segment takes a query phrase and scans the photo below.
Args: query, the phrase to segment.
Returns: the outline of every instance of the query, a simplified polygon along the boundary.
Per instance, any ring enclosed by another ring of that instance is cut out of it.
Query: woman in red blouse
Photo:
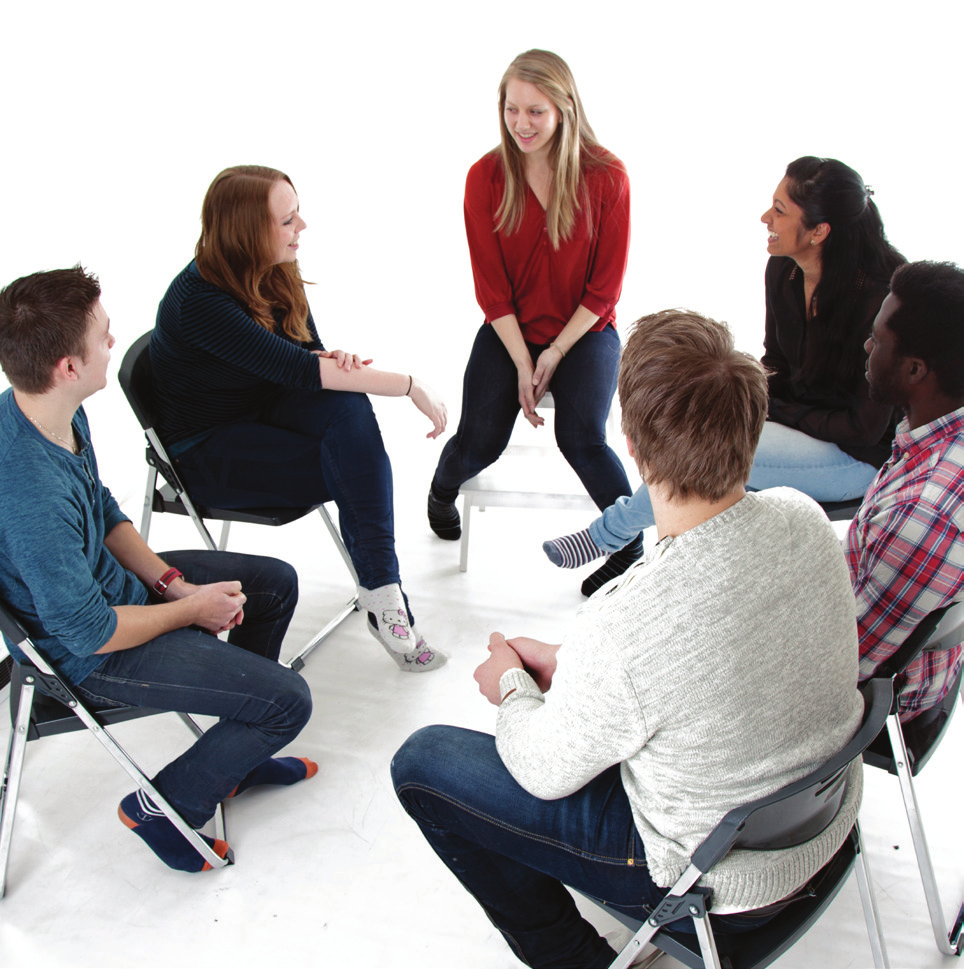
[[[544,423],[534,409],[548,389],[554,394],[556,443],[601,510],[632,491],[621,462],[606,444],[605,423],[615,389],[620,349],[614,318],[627,262],[630,226],[628,177],[621,162],[598,144],[586,119],[570,69],[556,54],[534,49],[518,56],[507,69],[500,86],[501,144],[473,165],[466,180],[464,215],[477,298],[484,315],[464,376],[462,411],[458,429],[443,450],[428,497],[429,524],[441,539],[460,538],[460,517],[454,503],[461,484],[495,461],[504,450],[520,407],[533,427]],[[627,566],[641,554],[639,538],[620,553]]]

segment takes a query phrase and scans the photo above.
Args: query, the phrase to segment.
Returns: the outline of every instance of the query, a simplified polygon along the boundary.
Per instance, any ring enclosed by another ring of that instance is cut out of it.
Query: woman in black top
[[[774,194],[771,208],[760,218],[769,228],[767,248],[771,255],[765,272],[766,330],[763,362],[769,372],[769,417],[756,454],[750,485],[757,490],[782,485],[793,486],[821,502],[860,498],[890,453],[896,420],[893,408],[870,401],[865,374],[866,354],[863,347],[888,288],[891,274],[905,259],[887,240],[871,191],[855,171],[837,160],[805,156],[791,163]]]

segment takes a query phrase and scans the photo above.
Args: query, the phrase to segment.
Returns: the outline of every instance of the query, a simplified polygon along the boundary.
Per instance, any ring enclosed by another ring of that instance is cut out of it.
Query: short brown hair
[[[299,269],[295,263],[273,264],[273,251],[270,239],[271,226],[268,196],[274,183],[284,180],[294,189],[290,178],[282,172],[265,166],[244,165],[228,168],[218,174],[207,190],[202,206],[202,233],[197,244],[195,256],[199,274],[208,282],[228,292],[242,302],[256,321],[270,331],[276,329],[272,310],[279,307],[284,315],[282,327],[289,336],[301,342],[311,340],[311,333],[307,326],[308,306]]]
[[[638,464],[648,483],[665,486],[670,500],[694,495],[714,502],[748,480],[753,458],[767,414],[767,385],[765,373],[758,361],[734,348],[732,335],[726,325],[685,309],[668,309],[637,320],[622,352],[618,386],[623,430],[634,446]]]
[[[66,356],[87,357],[87,334],[90,316],[101,292],[98,279],[78,265],[72,268],[39,272],[19,278],[0,291],[0,363],[11,385],[24,393],[41,394],[51,388],[54,367]]]

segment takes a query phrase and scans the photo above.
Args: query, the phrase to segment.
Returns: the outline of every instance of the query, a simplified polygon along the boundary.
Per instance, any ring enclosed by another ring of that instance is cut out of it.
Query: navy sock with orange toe
[[[238,795],[251,787],[262,785],[290,785],[314,776],[318,770],[318,764],[306,758],[284,757],[268,759],[250,772],[227,797],[231,798]]]
[[[166,816],[139,788],[125,797],[119,805],[118,814],[121,821],[138,835],[165,864],[174,869],[189,872],[207,871],[212,867],[183,836]],[[219,857],[225,857],[229,849],[227,842],[201,835],[204,841],[208,843]]]

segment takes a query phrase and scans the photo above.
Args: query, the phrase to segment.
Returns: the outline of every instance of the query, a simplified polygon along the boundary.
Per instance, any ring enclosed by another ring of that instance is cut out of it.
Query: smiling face
[[[791,200],[788,190],[788,180],[785,176],[774,193],[771,206],[760,218],[769,230],[767,249],[771,255],[795,258],[810,251],[813,233],[804,226],[802,208]]]
[[[299,200],[292,186],[286,181],[282,179],[273,183],[268,195],[268,204],[274,252],[273,264],[290,263],[296,260],[299,246],[298,241],[300,232],[306,228],[306,224],[299,214]]]
[[[870,398],[879,403],[890,404],[903,404],[901,389],[901,362],[904,358],[899,354],[895,335],[887,323],[898,309],[900,304],[893,294],[889,294],[884,300],[874,322],[871,336],[864,345],[868,355],[866,367],[866,378],[869,384]]]
[[[530,158],[547,157],[560,121],[560,114],[548,96],[532,83],[510,78],[507,83],[503,117],[506,127],[519,149]]]

